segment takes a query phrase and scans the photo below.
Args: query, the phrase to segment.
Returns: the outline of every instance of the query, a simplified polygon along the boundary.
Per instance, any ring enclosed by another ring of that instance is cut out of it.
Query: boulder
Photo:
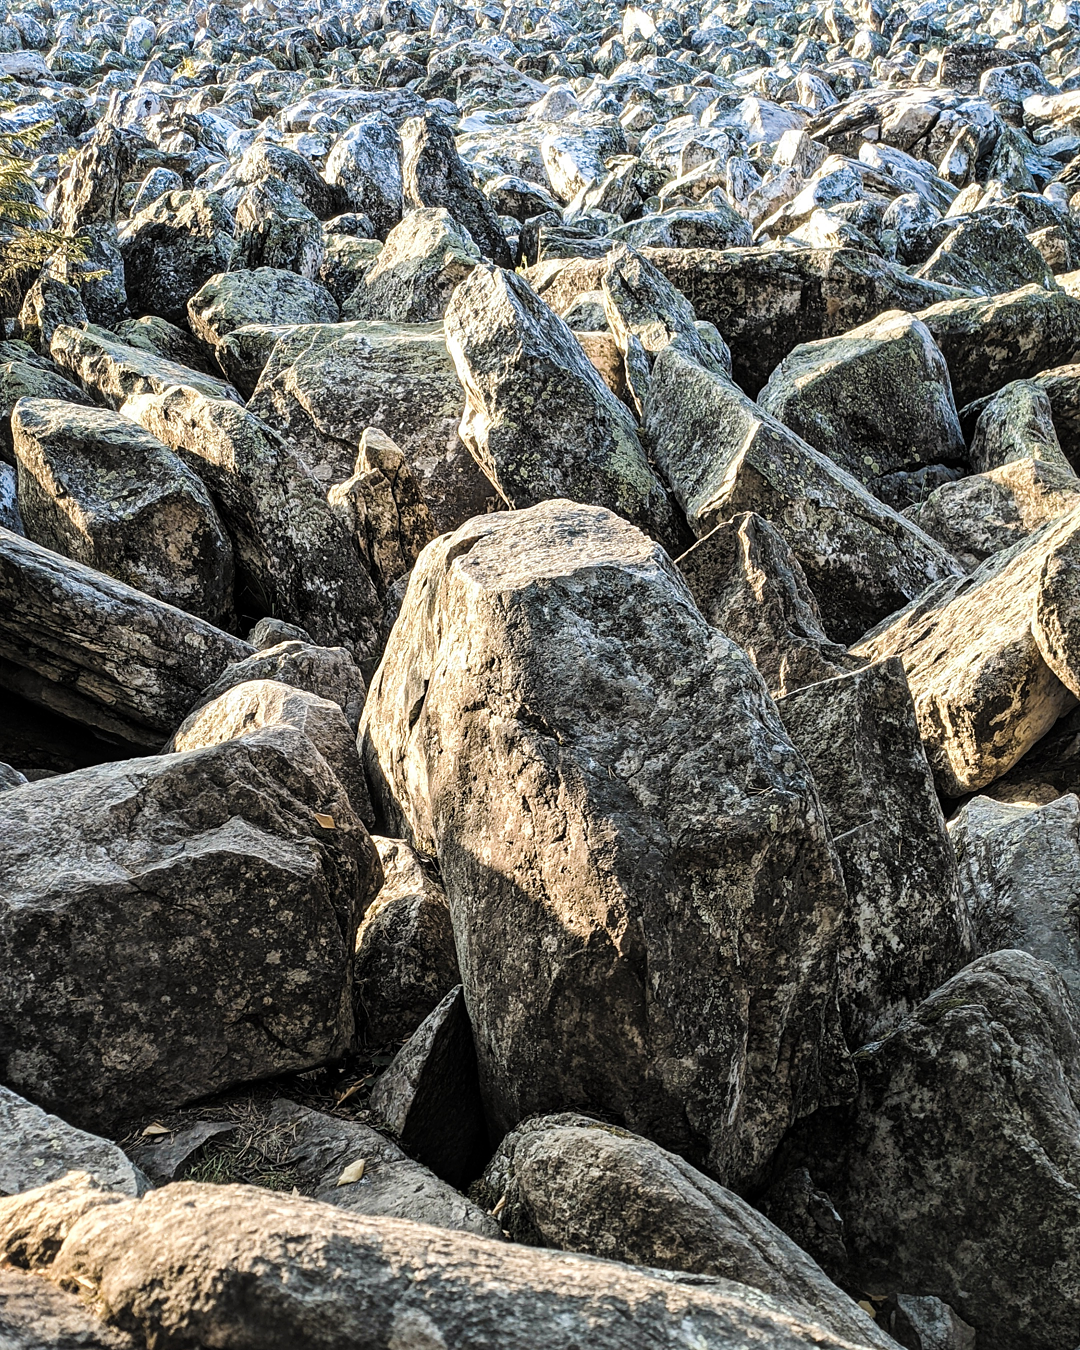
[[[714,528],[676,561],[704,618],[748,653],[775,698],[821,680],[829,680],[861,665],[860,660],[849,656],[845,648],[829,640],[822,626],[820,610],[799,562],[775,527],[754,512],[745,512]]]
[[[107,1327],[96,1318],[75,1294],[66,1292],[34,1275],[11,1267],[0,1267],[0,1329],[5,1350],[85,1350],[142,1350],[139,1341],[124,1332]]]
[[[117,337],[125,344],[202,374],[214,376],[218,371],[212,356],[204,344],[192,337],[191,333],[156,315],[148,315],[135,319],[128,319],[117,325],[115,331]]]
[[[6,357],[0,364],[0,458],[11,463],[15,463],[10,420],[11,412],[20,399],[58,399],[70,404],[92,405],[92,401],[80,386],[67,379],[56,364],[47,357],[40,357],[20,344],[5,344],[0,356]]]
[[[325,484],[348,478],[353,473],[358,443],[366,427],[379,427],[404,451],[440,533],[455,528],[474,515],[485,513],[494,491],[458,435],[463,395],[441,325],[398,325],[358,323],[298,327],[277,341],[248,407],[250,411],[289,440]]]
[[[998,801],[982,796],[971,797],[950,823],[950,834],[956,850],[962,896],[971,916],[977,955],[1014,947],[1053,965],[1080,1007],[1080,939],[1075,918],[1080,901],[1080,799],[1071,792],[1041,804],[1031,801]]]
[[[445,208],[416,209],[390,231],[377,258],[342,306],[342,317],[348,320],[372,319],[393,323],[423,323],[441,320],[452,292],[480,261],[480,253],[465,229],[458,226]]]
[[[249,645],[202,620],[155,599],[85,565],[74,562],[9,531],[0,529],[0,684],[51,711],[141,748],[156,748],[183,721],[199,692],[216,679],[227,665],[252,653]]]
[[[129,303],[136,314],[154,314],[180,325],[185,324],[187,300],[212,276],[229,270],[234,254],[234,219],[217,194],[199,191],[173,191],[162,196],[128,221],[119,237]]]
[[[58,184],[55,218],[58,228],[66,234],[73,234],[85,224],[115,221],[119,212],[120,192],[134,165],[139,139],[130,132],[106,121],[99,125],[89,140],[72,159],[62,180]]]
[[[937,1298],[912,1296],[903,1293],[892,1295],[879,1314],[879,1320],[894,1340],[909,1350],[975,1350],[976,1336],[974,1329],[957,1316],[953,1309]]]
[[[1018,380],[1008,384],[986,399],[965,409],[965,415],[970,418],[975,407],[979,408],[968,453],[969,464],[976,473],[984,473],[1018,461],[1034,460],[1042,462],[1075,477],[1075,472],[1062,450],[1056,433],[1053,412],[1049,398],[1039,383],[1029,380]]]
[[[18,474],[19,509],[28,539],[116,578],[162,601],[225,628],[232,613],[233,556],[231,544],[204,485],[181,459],[153,436],[117,413],[52,399],[24,398],[17,404],[11,417]]]
[[[386,116],[375,113],[361,118],[339,137],[330,149],[324,173],[327,182],[343,191],[352,210],[363,212],[369,216],[379,237],[383,239],[401,219],[403,193],[401,169],[401,142],[394,122]]]
[[[798,559],[820,607],[825,631],[834,642],[850,642],[869,626],[918,596],[934,581],[959,575],[961,567],[934,541],[867,491],[861,484],[765,412],[729,380],[708,371],[673,348],[667,348],[654,362],[645,409],[645,429],[653,446],[656,462],[699,538],[740,512],[753,511],[772,523]]]
[[[444,208],[467,233],[482,255],[499,267],[513,268],[513,259],[493,207],[477,186],[457,151],[452,130],[437,116],[429,115],[409,118],[401,127],[403,200],[411,208]]]
[[[294,331],[295,325],[245,324],[224,336],[215,353],[218,366],[243,397],[248,399],[252,397],[277,341]]]
[[[890,490],[889,477],[938,464],[960,466],[965,460],[965,449],[946,364],[927,327],[911,314],[889,312],[839,337],[801,345],[784,358],[758,396],[758,405],[893,506],[903,505]]]
[[[324,287],[294,272],[262,266],[250,271],[237,270],[211,277],[187,302],[187,314],[193,333],[212,347],[219,347],[226,336],[236,329],[251,324],[278,326],[308,323],[336,323],[340,317],[337,303]]]
[[[236,182],[246,185],[257,184],[268,180],[285,185],[306,208],[320,220],[327,220],[342,209],[344,194],[326,181],[310,161],[294,149],[260,138],[249,146],[235,167]]]
[[[334,1117],[278,1098],[268,1114],[268,1122],[288,1137],[284,1164],[297,1175],[298,1185],[322,1202],[356,1214],[406,1219],[444,1229],[473,1233],[490,1239],[502,1238],[498,1221],[404,1152],[398,1146],[367,1125]],[[363,1175],[354,1181],[341,1182],[344,1171],[363,1159]]]
[[[500,1223],[513,1240],[541,1247],[587,1254],[642,1267],[721,1277],[758,1289],[821,1324],[838,1336],[886,1350],[893,1344],[790,1238],[741,1198],[654,1143],[618,1127],[571,1113],[527,1120],[505,1137],[473,1193],[500,1210]]]
[[[701,617],[677,571],[659,546],[609,511],[555,500],[525,511],[483,518],[433,542],[421,555],[366,706],[360,734],[372,792],[394,833],[437,859],[450,902],[485,1101],[494,1129],[503,1132],[531,1113],[568,1108],[604,1112],[739,1185],[760,1169],[792,1119],[837,1091],[843,1075],[834,992],[835,949],[845,896],[815,791],[749,658]]]
[[[564,322],[542,302],[523,278],[497,268],[478,267],[454,294],[446,314],[446,337],[467,400],[460,434],[506,503],[519,509],[559,496],[611,509],[666,542],[675,542],[678,530],[664,488],[652,472],[632,414],[609,390]]]
[[[265,644],[256,641],[260,628],[268,622],[283,630],[292,626],[264,620],[253,630],[252,639],[258,650],[227,665],[213,684],[202,690],[191,705],[195,711],[220,698],[232,688],[250,682],[272,681],[312,694],[318,699],[332,701],[341,709],[352,732],[357,730],[366,695],[366,688],[361,671],[344,647],[328,648],[312,644],[306,636],[299,638],[282,633],[271,635]]]
[[[135,1327],[140,1341],[164,1343],[183,1337],[203,1343],[303,1344],[311,1350],[341,1350],[366,1343],[376,1350],[408,1345],[461,1345],[486,1340],[506,1350],[571,1350],[586,1343],[594,1350],[624,1350],[629,1318],[637,1340],[661,1350],[680,1350],[691,1330],[701,1350],[723,1350],[757,1341],[777,1350],[866,1350],[867,1344],[840,1338],[774,1299],[729,1281],[677,1282],[658,1273],[582,1256],[545,1252],[398,1219],[357,1215],[317,1201],[244,1186],[178,1183],[138,1199],[108,1204],[108,1195],[85,1184],[82,1190],[49,1188],[0,1202],[0,1226],[7,1254],[29,1252],[56,1285],[77,1284],[112,1323]],[[256,1279],[261,1297],[250,1297]]]
[[[1080,542],[1080,508],[1014,546],[990,557],[966,578],[935,583],[920,598],[867,633],[852,651],[874,662],[896,654],[903,660],[927,754],[939,790],[952,798],[982,788],[1010,769],[1062,714],[1072,709],[1080,692],[1080,646],[1071,632],[1075,605],[1069,592]]]
[[[337,779],[305,736],[289,726],[275,726],[198,751],[104,764],[0,794],[0,826],[4,835],[0,920],[0,1078],[83,1128],[114,1131],[148,1112],[166,1110],[238,1083],[319,1065],[345,1052],[352,1034],[351,974],[356,925],[381,880],[377,853]]]
[[[373,837],[383,866],[383,885],[367,911],[358,931],[354,972],[354,997],[358,1027],[369,1044],[383,1045],[409,1038],[460,980],[448,900],[432,860],[418,855],[404,840]]]
[[[324,254],[324,235],[318,217],[306,207],[286,184],[275,178],[260,178],[245,189],[236,206],[235,262],[238,267],[251,270],[266,268],[292,271],[311,281],[317,277]]]
[[[862,670],[799,690],[777,700],[777,712],[812,773],[843,870],[848,900],[838,960],[838,995],[842,1022],[849,1046],[856,1048],[887,1033],[928,994],[970,961],[973,952],[970,917],[959,893],[956,861],[925,754],[902,663],[895,657]]]
[[[74,375],[86,389],[93,391],[106,405],[119,409],[126,399],[143,394],[162,394],[175,385],[187,386],[211,398],[241,402],[239,393],[224,381],[159,356],[144,348],[130,346],[117,340],[108,330],[91,327],[82,329],[60,324],[55,331],[50,346],[51,355],[58,365]]]
[[[76,1128],[0,1085],[0,1133],[5,1141],[0,1157],[0,1196],[8,1196],[35,1189],[74,1171],[88,1174],[99,1186],[135,1197],[148,1189],[146,1179],[118,1146],[108,1140]],[[0,1294],[0,1332],[3,1328],[4,1300]]]
[[[1039,251],[1014,224],[979,213],[959,223],[914,274],[924,279],[952,285],[986,296],[997,295],[1034,284],[1047,289],[1055,289],[1053,274]]]

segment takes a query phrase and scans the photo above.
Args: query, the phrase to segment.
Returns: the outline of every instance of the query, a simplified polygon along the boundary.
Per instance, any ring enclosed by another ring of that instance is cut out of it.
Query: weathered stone
[[[1069,589],[1080,539],[1080,508],[1017,545],[991,556],[966,578],[936,583],[913,603],[869,632],[852,650],[874,662],[895,654],[902,657],[928,758],[940,791],[954,797],[984,787],[1009,769],[1075,702],[1080,690],[1080,646],[1071,632],[1076,608]]]
[[[148,1189],[146,1180],[118,1146],[108,1140],[76,1128],[0,1085],[0,1130],[4,1143],[0,1156],[0,1196],[13,1195],[40,1187],[73,1171],[85,1172],[102,1187],[135,1197]],[[3,1299],[0,1295],[0,1332],[3,1331]]]
[[[348,320],[371,319],[394,323],[422,323],[441,320],[452,292],[480,261],[480,254],[467,232],[460,228],[444,208],[422,208],[412,212],[388,233],[382,251],[343,305],[342,317]]]
[[[775,698],[821,680],[827,680],[862,665],[845,648],[829,640],[823,628],[817,603],[800,564],[778,531],[760,516],[748,511],[718,525],[676,561],[704,617],[748,653]]]
[[[949,1306],[935,1297],[917,1297],[901,1293],[892,1295],[880,1313],[878,1320],[888,1331],[892,1338],[908,1350],[975,1350],[976,1336],[974,1329],[957,1316]]]
[[[242,396],[248,399],[252,397],[277,341],[294,331],[295,325],[245,324],[224,336],[216,351],[217,364]]]
[[[448,902],[432,860],[421,858],[405,841],[374,836],[384,874],[383,886],[367,911],[358,931],[354,977],[354,998],[359,1029],[368,1042],[377,1046],[408,1038],[460,980]]]
[[[1039,251],[1014,224],[979,213],[959,224],[942,242],[915,274],[922,278],[956,286],[984,295],[997,295],[1034,284],[1047,289],[1054,289],[1053,274]]]
[[[888,313],[839,337],[798,346],[781,362],[756,400],[766,411],[877,494],[885,495],[882,480],[892,474],[905,473],[933,464],[961,465],[966,454],[945,361],[925,325],[909,314]]]
[[[198,694],[230,663],[251,654],[249,644],[93,569],[68,559],[0,528],[0,683],[39,705],[134,744],[155,749],[183,720]]]
[[[0,1333],[5,1350],[111,1350],[141,1350],[138,1341],[124,1332],[106,1327],[86,1307],[75,1294],[63,1291],[35,1275],[5,1265],[0,1268]]]
[[[366,696],[366,688],[361,671],[344,647],[329,648],[313,645],[308,638],[273,634],[261,645],[254,641],[261,625],[256,625],[252,640],[258,650],[226,666],[214,683],[201,691],[191,705],[195,711],[219,698],[232,688],[250,681],[273,681],[299,689],[335,703],[340,707],[351,730],[356,733]]]
[[[487,1108],[496,1128],[504,1130],[531,1113],[565,1107],[604,1112],[727,1177],[745,1180],[762,1165],[792,1117],[835,1092],[841,1071],[833,990],[835,946],[844,895],[814,790],[748,657],[702,619],[672,563],[655,543],[607,511],[557,500],[523,512],[481,519],[430,544],[420,558],[365,709],[361,732],[368,782],[394,832],[437,858],[450,903]]]
[[[134,319],[127,319],[115,327],[116,336],[129,347],[134,347],[205,375],[216,375],[218,370],[208,349],[187,331],[156,315],[149,315]]]
[[[14,464],[14,454],[10,418],[13,409],[21,398],[59,399],[71,404],[91,405],[92,401],[81,387],[66,379],[58,367],[46,357],[38,357],[27,348],[24,355],[11,352],[11,358],[0,363],[0,458]],[[9,348],[17,349],[16,344],[4,344]],[[1,355],[9,355],[6,349]]]
[[[154,1185],[166,1185],[181,1178],[185,1170],[202,1152],[210,1141],[235,1136],[238,1127],[235,1122],[202,1121],[167,1134],[163,1137],[153,1136],[128,1147],[128,1153]]]
[[[301,202],[287,185],[274,178],[262,178],[245,190],[236,207],[236,266],[251,270],[267,268],[292,271],[310,280],[317,278],[324,251],[324,240],[322,227],[316,215]]]
[[[337,779],[301,732],[279,725],[202,750],[102,765],[0,794],[0,819],[6,844],[0,867],[4,900],[0,929],[0,1073],[5,1081],[85,1128],[114,1129],[146,1112],[182,1104],[236,1083],[320,1064],[346,1050],[352,1033],[351,972],[356,925],[382,877],[376,852]]]
[[[722,1277],[759,1289],[825,1326],[836,1335],[886,1350],[892,1343],[794,1242],[742,1199],[656,1144],[622,1129],[576,1114],[532,1118],[508,1133],[473,1192],[500,1211],[500,1222],[513,1240],[547,1248],[577,1252],[645,1267]]]
[[[79,291],[63,279],[62,269],[46,267],[28,290],[19,313],[17,327],[18,335],[39,352],[47,353],[55,330],[59,325],[85,326],[89,320]]]
[[[109,406],[119,409],[126,399],[143,394],[162,394],[175,385],[187,386],[215,399],[228,399],[240,403],[238,393],[223,380],[199,372],[156,355],[146,349],[129,346],[117,340],[106,330],[96,328],[80,329],[60,324],[55,331],[50,346],[51,355],[59,366],[75,375],[86,388],[92,390]]]
[[[213,347],[218,347],[229,333],[240,327],[251,324],[279,326],[306,323],[335,323],[340,318],[338,306],[328,291],[317,283],[290,271],[266,267],[249,271],[234,271],[211,277],[187,302],[187,312],[193,333]]]
[[[344,207],[344,194],[326,181],[308,159],[290,148],[264,140],[257,140],[244,153],[235,169],[236,181],[249,186],[267,180],[283,183],[307,209],[320,220],[327,220]]]
[[[120,191],[135,161],[138,139],[119,127],[104,122],[71,162],[57,193],[56,219],[58,227],[65,233],[74,234],[81,226],[91,223],[114,221],[117,217]]]
[[[801,564],[821,610],[825,631],[834,641],[850,642],[869,626],[921,594],[932,581],[958,575],[961,567],[915,526],[870,495],[862,485],[765,412],[728,379],[713,374],[669,347],[654,362],[645,411],[645,425],[657,462],[699,538],[741,511],[755,511],[774,525]]]
[[[136,314],[154,313],[176,324],[185,324],[187,299],[211,276],[229,270],[235,252],[233,218],[217,194],[200,192],[171,192],[158,199],[127,223],[119,238],[129,301]]]
[[[365,212],[371,219],[379,237],[383,239],[401,219],[402,207],[401,144],[395,125],[390,118],[377,114],[360,118],[335,143],[328,156],[325,171],[326,181],[344,191],[352,210]]]
[[[506,502],[520,509],[557,496],[608,507],[667,543],[677,540],[677,528],[664,490],[650,468],[632,413],[607,388],[564,323],[541,301],[523,278],[496,268],[478,267],[454,294],[446,315],[447,343],[467,398],[460,434]]]
[[[975,473],[983,473],[1013,462],[1031,459],[1044,462],[1075,476],[1072,467],[1061,449],[1056,432],[1050,401],[1042,387],[1034,381],[1021,380],[1009,383],[988,398],[980,407],[969,450],[969,462]],[[970,404],[965,413],[970,416],[973,408]]]
[[[920,736],[914,708],[901,662],[894,658],[851,674],[789,694],[776,703],[782,721],[813,775],[843,869],[848,901],[838,960],[838,996],[847,1043],[854,1048],[888,1032],[927,995],[967,963],[973,955],[970,921],[959,894],[956,863]]]
[[[143,429],[115,412],[48,399],[28,398],[17,402],[11,418],[19,481],[19,508],[27,535],[37,543],[109,575],[160,600],[225,627],[232,613],[233,558],[231,545],[203,483],[172,451]]]

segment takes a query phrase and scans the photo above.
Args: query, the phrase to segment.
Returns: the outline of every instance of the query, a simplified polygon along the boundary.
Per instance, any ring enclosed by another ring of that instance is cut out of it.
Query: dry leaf
[[[872,1318],[876,1320],[877,1311],[873,1304],[868,1299],[863,1299],[858,1302],[858,1306]]]
[[[326,829],[335,829],[335,821],[333,815],[315,812],[315,819],[320,826]]]
[[[508,1200],[508,1193],[504,1193],[490,1212],[491,1216],[497,1219],[501,1216]]]
[[[141,1132],[143,1137],[155,1137],[170,1134],[173,1132],[170,1128],[159,1122],[153,1122]]]
[[[367,1075],[350,1086],[347,1090],[337,1097],[334,1104],[336,1108],[348,1100],[365,1086],[370,1080],[373,1075]]]
[[[363,1178],[366,1164],[366,1159],[361,1159],[345,1167],[336,1183],[338,1187],[359,1181]]]

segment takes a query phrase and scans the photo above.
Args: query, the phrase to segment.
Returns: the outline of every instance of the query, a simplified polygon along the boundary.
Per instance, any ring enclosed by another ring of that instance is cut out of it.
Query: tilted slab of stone
[[[230,332],[245,325],[288,325],[306,323],[335,323],[340,317],[337,304],[326,288],[291,271],[266,267],[223,273],[209,278],[187,302],[188,319],[195,335],[213,347],[219,346]]]
[[[162,394],[174,385],[189,386],[210,397],[241,402],[239,394],[224,381],[163,358],[143,348],[132,347],[117,340],[111,332],[92,326],[82,329],[60,324],[53,335],[49,350],[57,364],[74,375],[89,390],[93,391],[107,405],[117,409],[129,398],[143,394]]]
[[[119,1147],[109,1140],[76,1128],[0,1084],[0,1137],[4,1141],[0,1153],[0,1196],[12,1195],[37,1188],[74,1171],[86,1173],[102,1187],[133,1196],[143,1193],[148,1187],[147,1181]]]
[[[1040,381],[1021,380],[1011,382],[986,399],[968,406],[964,413],[969,418],[978,406],[979,412],[970,443],[968,459],[973,470],[979,474],[1016,461],[1035,459],[1076,475],[1061,448],[1056,431],[1052,404]]]
[[[372,319],[393,323],[425,323],[441,320],[453,290],[480,261],[480,252],[468,233],[442,207],[414,210],[389,232],[382,250],[371,268],[343,303],[342,317],[348,320]]]

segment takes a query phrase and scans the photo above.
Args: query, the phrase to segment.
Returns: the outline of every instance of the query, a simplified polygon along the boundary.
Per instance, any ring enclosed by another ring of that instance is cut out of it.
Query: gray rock
[[[284,642],[292,642],[311,643],[311,637],[305,630],[269,616],[258,621],[248,635],[248,641],[259,651],[275,647]]]
[[[294,331],[295,325],[244,324],[225,335],[216,350],[217,364],[242,396],[250,400],[278,341]]]
[[[20,786],[28,781],[26,776],[9,764],[0,762],[0,791],[7,791]]]
[[[652,1142],[617,1127],[572,1114],[531,1118],[506,1135],[473,1193],[500,1209],[500,1221],[512,1240],[644,1266],[732,1279],[770,1295],[841,1337],[887,1350],[892,1343],[792,1240],[738,1196]]]
[[[927,761],[902,663],[894,657],[863,670],[789,694],[777,702],[777,712],[813,775],[842,866],[848,901],[838,960],[838,995],[847,1044],[853,1048],[886,1034],[926,996],[967,963],[974,954],[969,912],[959,893],[957,866]]]
[[[67,280],[79,290],[89,322],[112,328],[129,317],[124,261],[118,245],[117,227],[111,222],[100,222],[82,226],[75,236],[85,250],[85,256],[65,268]]]
[[[259,139],[245,151],[235,169],[236,181],[245,185],[257,184],[267,180],[284,184],[305,207],[320,220],[327,220],[343,208],[343,194],[336,190],[322,177],[308,159],[288,147]]]
[[[306,323],[336,323],[340,317],[337,303],[324,287],[291,271],[264,267],[249,271],[233,271],[212,277],[187,301],[187,312],[192,331],[211,347],[218,347],[229,333],[243,326],[253,324],[279,326]]]
[[[763,1164],[792,1118],[832,1095],[843,1075],[834,997],[835,948],[844,895],[815,792],[748,657],[701,618],[680,576],[658,545],[607,511],[556,500],[526,511],[483,518],[431,544],[419,560],[360,726],[371,789],[394,832],[437,859],[450,904],[486,1103],[495,1128],[505,1130],[529,1114],[566,1107],[610,1113],[726,1178],[746,1180]],[[468,640],[468,675],[458,652]]]
[[[318,1065],[343,1053],[352,1035],[351,966],[356,925],[381,878],[377,854],[338,781],[302,733],[278,725],[207,749],[102,765],[0,794],[0,820],[7,845],[0,866],[4,901],[0,932],[0,1077],[85,1128],[113,1129],[145,1113],[180,1105],[237,1083]]]
[[[385,243],[376,260],[342,306],[342,317],[348,320],[372,319],[395,323],[422,323],[441,320],[451,293],[480,261],[480,254],[468,233],[459,227],[444,208],[422,208],[411,212],[387,234]]]
[[[828,680],[862,665],[843,647],[829,640],[822,626],[819,608],[798,560],[773,525],[750,511],[717,526],[676,561],[701,612],[707,620],[748,653],[775,698],[821,680]]]
[[[116,221],[120,191],[135,161],[137,138],[121,128],[103,123],[70,163],[58,188],[55,214],[58,227],[65,233],[73,234],[85,224]]]
[[[46,268],[28,290],[18,315],[17,330],[20,337],[40,352],[47,353],[54,333],[59,325],[84,326],[89,322],[86,309],[78,289],[62,279],[59,269]]]
[[[1009,383],[987,399],[981,406],[971,439],[968,462],[976,473],[984,473],[1016,461],[1033,460],[1044,462],[1076,477],[1058,442],[1050,401],[1044,389],[1034,381],[1020,380]],[[971,407],[964,412],[971,415]]]
[[[371,219],[379,238],[383,238],[401,220],[403,192],[401,170],[401,144],[394,122],[386,116],[373,114],[356,121],[334,144],[327,158],[325,176],[327,182],[343,191],[352,209],[366,213]]]
[[[211,1140],[224,1138],[236,1133],[237,1127],[234,1122],[221,1122],[203,1121],[159,1138],[153,1138],[128,1146],[129,1155],[154,1185],[166,1185],[178,1179],[186,1168]]]
[[[702,248],[714,250],[748,246],[752,243],[753,228],[745,218],[729,207],[717,202],[708,210],[670,209],[657,214],[644,215],[640,219],[614,227],[611,237],[625,241],[637,249],[648,247],[663,248]]]
[[[382,887],[370,906],[358,930],[354,974],[354,996],[358,1026],[368,1042],[376,1046],[407,1039],[460,980],[448,901],[432,860],[422,858],[403,840],[374,837],[385,875]]]
[[[101,1187],[136,1197],[147,1189],[147,1180],[118,1146],[108,1140],[76,1128],[0,1085],[0,1129],[5,1143],[0,1156],[0,1196],[10,1196],[40,1187],[73,1171],[86,1173]]]
[[[103,403],[118,409],[130,397],[145,394],[162,394],[175,385],[187,386],[214,399],[227,399],[240,403],[240,395],[225,381],[199,372],[157,355],[143,347],[130,346],[118,340],[106,330],[93,327],[84,330],[61,324],[55,329],[50,346],[51,355],[58,365],[76,376],[84,387],[93,391]]]
[[[169,192],[128,221],[120,235],[119,244],[124,263],[127,293],[131,307],[136,314],[152,313],[179,325],[185,324],[187,299],[212,276],[230,269],[234,254],[234,220],[218,195],[208,192]]]
[[[58,367],[48,358],[35,356],[31,351],[19,352],[17,344],[10,344],[7,351],[1,354],[11,357],[0,364],[0,457],[14,464],[14,456],[10,418],[13,409],[21,398],[59,399],[71,404],[91,405],[92,401],[80,386],[66,379]]]
[[[650,467],[632,414],[607,388],[564,323],[541,301],[523,278],[497,268],[477,267],[454,294],[446,314],[447,343],[467,398],[460,434],[506,502],[521,509],[558,496],[609,508],[667,543],[677,540],[677,528],[665,491]]]
[[[140,1350],[138,1341],[124,1332],[106,1327],[86,1307],[75,1294],[66,1292],[29,1273],[5,1266],[0,1269],[0,1333],[5,1350],[111,1350]]]
[[[292,271],[310,280],[317,278],[324,254],[323,230],[317,216],[306,207],[286,184],[274,178],[261,178],[245,189],[236,206],[235,265],[248,270],[267,268]],[[214,271],[225,271],[227,267],[219,267]]]
[[[1050,290],[1054,288],[1053,274],[1039,251],[1015,225],[980,213],[958,224],[915,274],[921,278],[956,286],[984,295],[997,295],[1034,284]]]
[[[306,636],[298,638],[278,632],[269,635],[254,654],[248,654],[225,667],[215,682],[201,691],[191,705],[194,712],[221,697],[230,689],[250,681],[274,681],[309,693],[337,704],[341,709],[351,730],[356,733],[367,692],[363,675],[346,649],[342,647],[330,648],[313,645]],[[258,634],[261,624],[277,621],[262,621],[253,632]],[[278,628],[292,628],[289,624]]]
[[[50,399],[24,398],[15,405],[12,422],[19,486],[19,508],[28,539],[105,573],[156,598],[225,628],[233,611],[233,549],[201,480],[165,445],[120,414]]]
[[[975,1350],[976,1336],[975,1330],[966,1323],[946,1304],[934,1297],[917,1297],[901,1293],[890,1296],[878,1319],[888,1331],[891,1337],[909,1350]]]
[[[156,315],[147,315],[137,319],[127,319],[115,327],[116,336],[125,344],[202,374],[214,376],[219,372],[208,349],[192,337],[191,333]]]
[[[752,511],[771,521],[798,559],[820,607],[825,631],[833,641],[850,642],[865,628],[921,594],[931,582],[959,575],[961,567],[935,542],[866,491],[861,484],[766,413],[728,379],[713,374],[669,347],[654,362],[645,411],[645,428],[653,446],[655,459],[699,538],[739,512]]]

